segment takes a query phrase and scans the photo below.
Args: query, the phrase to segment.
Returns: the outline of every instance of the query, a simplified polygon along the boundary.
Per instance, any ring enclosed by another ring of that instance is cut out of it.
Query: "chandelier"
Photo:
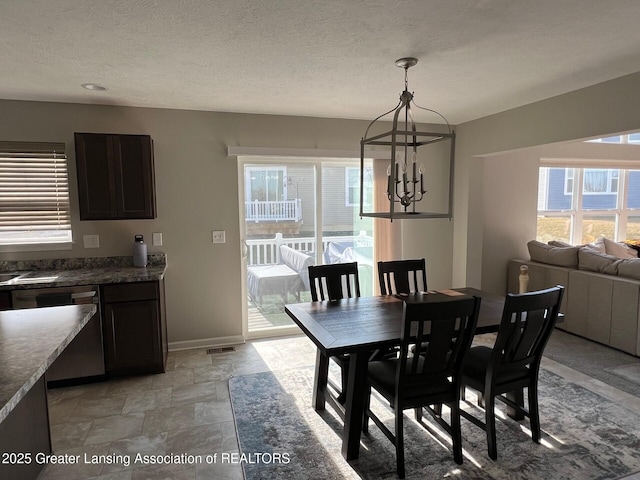
[[[397,60],[395,65],[405,69],[405,87],[395,108],[377,117],[369,124],[361,141],[360,184],[360,216],[394,219],[423,218],[452,218],[455,135],[445,117],[434,110],[421,107],[415,103],[413,93],[408,91],[408,69],[419,62],[416,58],[409,57]],[[424,201],[425,205],[440,207],[434,211],[420,211],[421,201],[428,196],[427,186],[429,170],[425,167],[425,163],[434,167],[434,171],[441,172],[448,171],[448,185],[443,188],[438,187],[440,200]],[[414,120],[412,106],[438,115],[446,123],[446,132],[430,132],[420,131]],[[387,164],[386,173],[386,184],[377,183],[373,186],[373,180],[365,177],[365,159],[385,160]],[[369,136],[373,126],[384,117],[393,113],[392,129],[383,133]],[[373,190],[374,200],[365,203],[365,191]],[[376,199],[380,195],[386,195],[386,200]],[[364,211],[371,207],[373,211]]]

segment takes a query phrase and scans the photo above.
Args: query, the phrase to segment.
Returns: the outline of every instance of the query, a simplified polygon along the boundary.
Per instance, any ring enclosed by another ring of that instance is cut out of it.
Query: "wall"
[[[71,205],[77,206],[73,131],[151,134],[155,144],[158,219],[146,221],[79,222],[77,207],[71,212],[75,239],[81,239],[84,234],[100,234],[101,248],[87,251],[77,243],[70,252],[48,252],[41,254],[0,254],[0,258],[43,258],[121,255],[130,254],[133,235],[140,232],[149,238],[154,231],[163,232],[169,267],[166,280],[169,335],[170,342],[208,341],[216,344],[242,335],[241,269],[238,200],[238,171],[235,159],[226,157],[226,145],[284,148],[356,150],[368,122],[361,121],[151,109],[12,101],[0,101],[0,136],[1,140],[65,141],[70,158]],[[467,285],[502,292],[499,285],[504,261],[522,254],[523,242],[535,233],[535,223],[527,219],[536,203],[534,192],[537,173],[533,159],[484,158],[529,147],[640,129],[640,72],[577,91],[473,121],[457,126],[454,220],[400,221],[402,257],[406,258],[423,256],[427,257],[430,288]],[[210,240],[213,228],[227,230],[227,244],[213,245]],[[511,204],[513,198],[518,198],[521,205]]]
[[[343,120],[118,107],[11,101],[0,101],[0,140],[65,141],[69,158],[73,233],[76,242],[71,251],[34,253],[1,253],[0,259],[10,259],[129,255],[134,234],[140,233],[150,240],[152,232],[163,232],[163,247],[149,247],[149,251],[164,251],[167,255],[166,295],[169,341],[175,346],[194,346],[200,344],[219,344],[241,339],[243,303],[241,292],[242,275],[241,260],[237,160],[227,156],[227,145],[236,146],[359,151],[359,142],[369,122]],[[133,221],[79,221],[73,135],[75,131],[89,132],[150,134],[154,140],[158,216],[156,220]],[[440,222],[434,230],[432,221],[414,221],[407,227],[408,237],[405,252],[411,256],[426,256],[430,264],[430,281],[441,286],[450,286],[452,227],[450,222]],[[99,234],[100,249],[84,249],[81,239],[84,234]],[[226,244],[211,244],[211,230],[226,230]]]
[[[512,236],[514,245],[521,240],[523,230],[536,227],[521,215],[531,215],[530,208],[535,208],[536,200],[530,193],[537,188],[537,168],[532,168],[533,157],[523,161],[522,168],[508,164],[508,158],[494,161],[506,163],[487,166],[486,157],[497,153],[513,152],[520,149],[606,135],[614,133],[640,130],[640,91],[636,88],[640,80],[640,72],[518,108],[462,124],[457,127],[456,184],[454,204],[453,270],[452,275],[454,285],[467,285],[503,293],[488,270],[496,269],[502,275],[502,264],[516,252],[499,241],[484,245],[488,237],[494,239],[494,234],[484,232],[499,225],[500,236]],[[508,206],[499,208],[500,216],[487,206],[495,207],[512,199],[517,194],[524,210]],[[488,182],[487,176],[494,178],[490,171],[484,172],[485,168],[498,170],[504,166],[513,176],[501,175],[502,181]]]

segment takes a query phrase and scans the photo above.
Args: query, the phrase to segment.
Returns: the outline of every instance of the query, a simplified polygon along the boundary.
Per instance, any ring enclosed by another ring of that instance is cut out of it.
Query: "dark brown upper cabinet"
[[[156,218],[156,213],[153,144],[151,137],[147,135],[136,135],[75,133],[75,143],[80,215],[80,220],[149,219]]]

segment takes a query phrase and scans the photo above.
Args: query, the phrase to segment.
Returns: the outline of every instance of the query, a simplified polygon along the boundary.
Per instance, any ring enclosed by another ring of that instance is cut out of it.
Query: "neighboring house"
[[[583,170],[582,210],[612,210],[620,207],[617,202],[622,184],[620,180],[621,169],[603,169],[587,168]],[[540,177],[540,191],[545,193],[539,196],[539,211],[556,211],[569,210],[573,209],[572,200],[576,186],[576,168],[549,168],[543,170]],[[627,203],[626,207],[631,209],[640,208],[640,170],[628,170]]]
[[[274,164],[265,165],[249,165],[245,167],[245,217],[248,235],[258,235],[282,233],[288,236],[312,236],[315,231],[315,167],[301,164]],[[353,162],[337,162],[322,166],[323,188],[323,232],[344,234],[348,232],[359,232],[360,165]],[[366,192],[364,204],[370,203],[371,192]],[[372,176],[370,167],[365,172]]]

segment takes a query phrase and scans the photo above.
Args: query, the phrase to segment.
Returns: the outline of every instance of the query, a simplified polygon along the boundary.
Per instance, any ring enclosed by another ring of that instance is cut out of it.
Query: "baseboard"
[[[174,351],[191,349],[217,347],[241,344],[245,343],[245,338],[241,335],[236,335],[234,336],[220,337],[186,341],[170,342],[168,346],[170,351]]]

